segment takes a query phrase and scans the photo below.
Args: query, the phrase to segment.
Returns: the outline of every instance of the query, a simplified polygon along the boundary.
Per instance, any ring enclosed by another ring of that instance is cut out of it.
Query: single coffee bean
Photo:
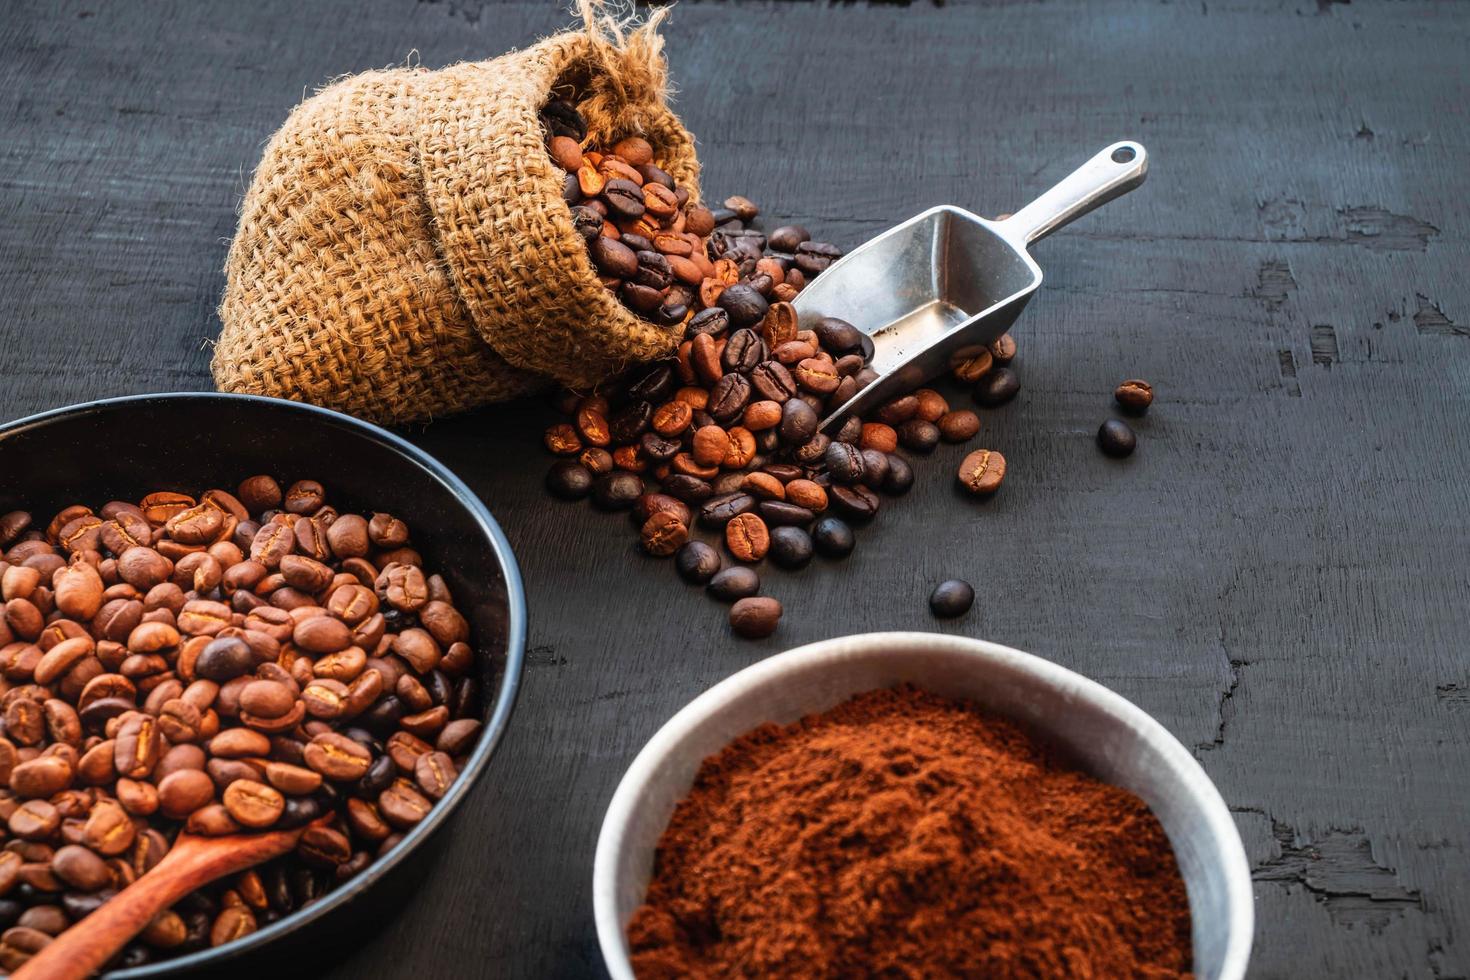
[[[779,227],[771,232],[768,238],[768,243],[771,248],[779,252],[792,253],[803,243],[810,240],[811,235],[804,227],[797,225],[789,225]]]
[[[553,464],[546,477],[546,486],[553,495],[564,500],[578,500],[586,497],[592,491],[593,475],[586,467],[576,462],[565,460]]]
[[[711,578],[708,587],[710,595],[722,601],[729,602],[756,595],[760,588],[760,581],[756,572],[749,567],[736,565],[723,569]]]
[[[650,516],[641,528],[641,542],[645,551],[652,555],[662,557],[670,556],[689,540],[688,527],[674,515],[664,510]]]
[[[604,509],[616,511],[629,509],[644,491],[643,481],[635,474],[622,471],[616,471],[597,478],[593,485],[593,501]]]
[[[641,187],[633,181],[619,178],[606,181],[602,191],[602,197],[613,212],[621,218],[634,219],[641,217],[645,210],[644,196]]]
[[[764,342],[757,333],[749,329],[738,329],[730,337],[721,354],[721,364],[724,372],[748,373],[766,359],[767,351]]]
[[[620,242],[600,235],[589,242],[589,252],[594,263],[599,270],[607,275],[626,279],[636,274],[638,267],[637,253]]]
[[[812,538],[816,551],[826,557],[833,558],[846,557],[855,548],[855,536],[850,526],[837,517],[827,516],[817,521],[812,530]]]
[[[694,540],[686,542],[675,554],[675,563],[679,576],[691,584],[703,585],[709,582],[720,570],[722,561],[717,550],[704,542]]]
[[[251,779],[240,779],[231,783],[223,792],[223,805],[232,818],[242,826],[252,829],[261,829],[273,825],[284,812],[285,800],[281,793],[269,785]]]
[[[814,327],[820,345],[826,350],[835,354],[847,353],[862,348],[861,332],[851,323],[836,317],[822,317]]]
[[[775,360],[766,360],[755,366],[750,373],[751,384],[760,397],[770,402],[778,404],[785,402],[797,393],[798,384],[786,367]]]
[[[690,475],[680,474],[673,474],[663,481],[662,488],[665,493],[688,504],[699,504],[709,499],[713,494],[713,489],[707,481]]]
[[[974,494],[981,495],[995,492],[1000,486],[1005,474],[1005,458],[998,452],[982,449],[971,453],[961,462],[958,472],[958,480],[964,488]]]
[[[1115,400],[1125,409],[1140,415],[1147,410],[1153,401],[1153,387],[1145,380],[1131,379],[1121,383],[1115,391]]]
[[[898,432],[900,443],[907,448],[916,452],[929,453],[938,445],[941,437],[940,429],[934,424],[917,418],[912,418],[898,426]]]
[[[966,410],[947,411],[936,421],[941,437],[948,442],[964,442],[978,433],[980,422],[978,415],[972,411]]]
[[[825,433],[818,432],[805,443],[796,449],[793,455],[796,461],[805,466],[814,467],[818,466],[824,457],[831,440]]]
[[[752,390],[750,382],[744,375],[737,373],[727,373],[721,377],[712,390],[710,395],[709,412],[715,421],[724,424],[728,424],[741,414],[746,404],[750,401]]]
[[[865,472],[865,466],[861,450],[857,446],[844,442],[832,442],[826,449],[823,458],[823,463],[834,482],[846,484],[862,482]]]
[[[872,486],[881,487],[888,476],[890,465],[890,457],[885,453],[872,449],[864,449],[862,453],[865,477],[864,482]]]
[[[731,608],[729,617],[732,630],[744,638],[755,639],[767,637],[776,631],[782,612],[782,607],[779,601],[770,597],[753,596],[737,600]]]
[[[614,443],[623,444],[635,441],[648,427],[651,421],[653,410],[652,405],[647,401],[637,400],[630,403],[610,417],[608,423],[609,435]]]
[[[761,518],[771,527],[782,526],[806,526],[814,520],[815,515],[812,510],[786,501],[768,500],[759,502],[757,510]]]
[[[728,312],[732,324],[737,327],[749,327],[759,323],[765,318],[769,308],[767,300],[753,287],[745,283],[738,282],[727,287],[721,294],[718,301],[719,306]]]
[[[954,618],[962,615],[970,609],[974,600],[974,589],[969,583],[956,579],[950,579],[942,582],[935,587],[929,598],[929,605],[934,615],[941,618]]]
[[[851,520],[860,521],[868,521],[874,517],[880,505],[879,498],[870,489],[860,484],[850,486],[834,486],[829,489],[829,496],[834,507]]]
[[[978,381],[972,392],[975,401],[985,407],[996,407],[1011,401],[1020,390],[1020,382],[1016,374],[1010,368],[994,368]]]
[[[703,526],[715,529],[724,529],[732,519],[755,510],[757,503],[756,498],[746,492],[736,492],[710,499],[700,508],[699,522]]]
[[[1124,422],[1111,418],[1101,425],[1097,434],[1097,442],[1102,451],[1108,456],[1119,458],[1129,456],[1136,449],[1136,437],[1132,429]]]
[[[793,569],[802,567],[810,562],[813,552],[813,539],[804,529],[792,526],[775,527],[770,533],[770,545],[768,554],[774,563],[783,568]]]
[[[782,441],[789,445],[802,445],[810,441],[816,433],[820,419],[816,411],[802,399],[791,399],[782,404],[782,416],[779,428],[779,433]]]
[[[685,336],[691,339],[702,334],[718,336],[726,332],[730,325],[730,318],[728,312],[721,307],[716,306],[704,309],[692,317],[686,326],[686,332]]]

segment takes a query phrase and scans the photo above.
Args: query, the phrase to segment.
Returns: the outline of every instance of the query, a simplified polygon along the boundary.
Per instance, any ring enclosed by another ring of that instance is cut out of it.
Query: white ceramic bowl
[[[1245,974],[1253,933],[1253,900],[1249,868],[1238,832],[1220,794],[1191,755],[1165,728],[1135,705],[1091,680],[1038,657],[984,641],[928,633],[877,633],[833,639],[788,651],[747,668],[700,695],[660,729],[638,755],[621,781],[604,819],[595,857],[593,888],[596,924],[604,958],[613,980],[633,980],[624,928],[644,896],[651,876],[655,847],[678,801],[687,793],[702,762],[735,738],[765,722],[786,723],[829,708],[858,693],[908,682],[940,695],[970,699],[993,713],[1013,720],[1067,751],[1076,763],[1100,779],[1133,791],[1149,805],[1171,840],[1187,889],[1192,919],[1195,976],[1201,980],[1240,980]]]

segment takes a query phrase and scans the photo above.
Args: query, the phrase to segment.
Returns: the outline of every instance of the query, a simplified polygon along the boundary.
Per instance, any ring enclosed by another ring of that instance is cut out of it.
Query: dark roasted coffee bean
[[[769,463],[763,467],[762,471],[773,476],[784,484],[802,478],[804,472],[800,467],[785,463]]]
[[[1151,404],[1154,396],[1152,387],[1146,380],[1130,379],[1121,383],[1115,391],[1115,398],[1119,405],[1126,410],[1140,415],[1147,410]]]
[[[651,314],[662,304],[663,296],[660,290],[632,281],[628,281],[623,284],[619,291],[620,298],[625,305],[639,313],[646,314]]]
[[[592,491],[593,475],[587,468],[576,462],[565,460],[554,464],[547,473],[546,486],[553,495],[564,500],[576,500],[584,498]]]
[[[750,379],[752,386],[761,398],[783,404],[797,393],[797,383],[785,366],[774,360],[765,360],[756,365],[750,372]]]
[[[856,416],[849,416],[844,422],[834,437],[836,441],[857,445],[860,441],[863,427],[862,420]]]
[[[772,561],[780,567],[791,569],[803,567],[810,561],[813,553],[813,542],[811,536],[803,529],[791,526],[775,527],[770,534],[770,546],[768,554]]]
[[[562,198],[568,205],[575,205],[583,199],[577,175],[568,173],[562,178]]]
[[[849,525],[837,517],[827,516],[817,521],[812,530],[812,538],[816,550],[825,557],[834,558],[845,557],[852,552],[855,545],[855,536]]]
[[[644,196],[641,187],[633,181],[621,178],[616,178],[606,182],[601,193],[611,211],[622,218],[633,219],[641,217],[645,210]]]
[[[996,407],[1008,402],[1016,396],[1020,389],[1018,376],[1009,368],[993,368],[977,382],[972,391],[974,401],[985,407]]]
[[[755,596],[740,599],[730,608],[730,623],[733,631],[745,638],[756,639],[768,637],[775,632],[782,614],[782,607],[780,601],[770,597]]]
[[[688,504],[697,505],[709,499],[714,493],[708,482],[700,478],[683,474],[673,474],[663,481],[662,491]]]
[[[740,515],[749,513],[757,508],[756,498],[743,491],[709,499],[700,509],[699,522],[702,526],[714,529],[722,529],[729,521]]]
[[[724,472],[713,481],[712,487],[717,497],[740,492],[744,487],[744,473],[740,471]]]
[[[660,291],[667,289],[673,283],[673,275],[668,261],[664,255],[655,251],[640,251],[635,253],[640,265],[634,278],[638,283]]]
[[[962,615],[970,609],[974,600],[974,589],[969,583],[956,579],[951,579],[940,583],[934,589],[929,598],[929,606],[934,615],[941,618],[954,618]]]
[[[797,446],[807,443],[816,433],[820,419],[817,413],[811,406],[801,399],[790,399],[782,405],[782,419],[778,429],[782,441],[789,445]]]
[[[586,138],[587,130],[585,121],[573,105],[565,101],[555,99],[547,102],[540,110],[540,118],[544,127],[554,135],[566,136],[579,143]]]
[[[736,283],[729,286],[720,294],[718,305],[729,313],[731,322],[735,327],[749,327],[759,323],[764,319],[769,308],[767,300],[753,287],[745,283]]]
[[[899,426],[897,431],[901,444],[911,450],[921,453],[929,453],[938,445],[941,435],[939,428],[935,424],[913,417]]]
[[[649,401],[637,400],[631,402],[611,416],[608,421],[608,433],[615,444],[625,444],[633,442],[647,430],[651,420],[653,408]]]
[[[1124,422],[1111,418],[1101,425],[1097,434],[1097,442],[1101,450],[1107,455],[1119,458],[1129,456],[1136,448],[1136,437],[1132,429]]]
[[[642,456],[656,462],[663,462],[671,459],[679,453],[683,447],[679,440],[666,438],[654,432],[645,432],[639,440],[639,450]]]
[[[734,602],[740,599],[756,595],[760,588],[760,580],[756,572],[749,567],[737,565],[721,570],[712,577],[708,586],[708,591],[714,598],[727,602]]]
[[[599,235],[604,223],[603,216],[593,209],[585,206],[572,207],[573,227],[584,239],[591,240]]]
[[[628,510],[644,491],[643,481],[635,474],[623,471],[615,471],[595,479],[593,486],[593,499],[601,507],[608,510]]]
[[[993,358],[993,363],[1000,366],[1005,366],[1011,363],[1017,352],[1017,343],[1010,334],[1006,333],[988,346]]]
[[[807,241],[800,244],[796,249],[795,262],[798,269],[810,276],[820,274],[842,255],[841,249],[828,243]]]
[[[829,496],[834,507],[851,520],[858,521],[872,520],[880,505],[879,497],[865,486],[858,484],[851,486],[833,486],[829,491]]]
[[[627,395],[630,400],[645,401],[651,404],[659,404],[671,396],[676,386],[676,375],[672,365],[666,362],[655,365],[647,370],[628,390]]]
[[[636,274],[638,267],[638,258],[635,252],[620,242],[604,236],[599,236],[590,242],[589,251],[595,265],[604,274],[621,278],[628,278]]]
[[[889,467],[881,489],[886,493],[893,496],[898,496],[907,493],[914,483],[914,474],[912,469],[906,461],[897,456],[888,456]]]
[[[650,240],[642,236],[632,233],[623,233],[618,240],[636,253],[653,250],[653,245]]]
[[[844,484],[858,483],[863,481],[865,474],[865,464],[861,450],[856,446],[846,442],[832,442],[827,446],[822,461],[834,482]]]
[[[764,343],[755,331],[748,329],[738,329],[730,337],[721,355],[721,366],[725,372],[748,373],[766,358],[767,351]]]
[[[730,323],[729,314],[721,307],[709,307],[694,315],[687,324],[685,336],[689,338],[702,334],[707,334],[713,336],[719,336],[728,330]]]
[[[718,423],[730,423],[741,413],[751,397],[752,389],[749,381],[744,375],[736,373],[726,373],[716,384],[710,395],[709,412]]]
[[[814,327],[819,342],[823,348],[834,354],[844,354],[861,348],[861,332],[849,322],[836,317],[822,317]]]
[[[716,549],[701,541],[688,541],[675,554],[676,569],[681,577],[690,584],[701,585],[707,584],[721,568],[722,561]]]
[[[810,233],[804,227],[797,225],[790,225],[780,227],[771,232],[768,239],[769,247],[774,250],[786,253],[794,253],[801,244],[811,239]]]
[[[769,428],[755,432],[755,439],[757,452],[767,457],[776,452],[780,447],[780,437],[777,428]],[[751,465],[757,465],[753,459]]]
[[[804,526],[810,524],[815,517],[815,513],[808,508],[789,502],[774,500],[760,501],[757,510],[762,518],[770,526]]]

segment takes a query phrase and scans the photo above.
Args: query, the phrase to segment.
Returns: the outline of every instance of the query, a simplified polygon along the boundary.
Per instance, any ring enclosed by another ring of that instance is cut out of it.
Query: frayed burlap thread
[[[270,142],[243,203],[239,230],[230,250],[213,371],[220,389],[306,400],[378,421],[403,422],[443,415],[530,392],[548,379],[588,388],[631,363],[667,355],[678,342],[681,327],[659,327],[631,314],[602,286],[561,195],[561,175],[545,152],[538,111],[551,95],[575,93],[589,126],[589,141],[604,144],[634,133],[649,139],[659,165],[697,194],[698,167],[692,139],[667,105],[658,16],[632,30],[585,3],[586,30],[561,34],[493,60],[432,71],[408,68],[369,72],[334,83],[300,105]]]

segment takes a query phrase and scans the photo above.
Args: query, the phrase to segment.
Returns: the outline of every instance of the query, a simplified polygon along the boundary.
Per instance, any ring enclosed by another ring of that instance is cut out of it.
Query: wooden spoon
[[[307,826],[294,829],[206,838],[181,832],[162,860],[153,868],[50,943],[11,975],[12,980],[83,980],[96,972],[160,913],[191,892],[219,878],[246,869],[291,851]]]

